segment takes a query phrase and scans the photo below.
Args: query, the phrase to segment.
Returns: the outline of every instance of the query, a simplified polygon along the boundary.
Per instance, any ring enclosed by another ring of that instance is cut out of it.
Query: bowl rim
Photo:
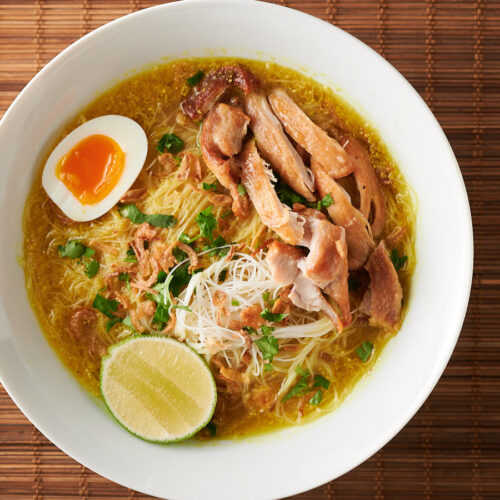
[[[208,0],[183,0],[185,1],[154,6],[124,16],[107,23],[77,40],[63,50],[38,72],[15,98],[0,121],[0,131],[7,127],[19,103],[38,81],[50,75],[53,70],[74,54],[82,45],[134,19],[165,9],[184,8],[183,3],[192,6],[207,4],[224,4],[226,8],[238,9],[240,5],[254,5],[263,11],[279,11],[288,16],[295,16],[309,23],[315,22],[319,26],[327,25],[331,29],[340,32],[354,43],[362,46],[367,49],[378,59],[378,63],[383,65],[392,73],[392,77],[398,80],[398,84],[407,87],[419,100],[422,111],[426,113],[428,119],[432,120],[440,134],[439,140],[446,146],[450,162],[455,164],[457,179],[461,188],[461,204],[464,208],[465,238],[469,245],[463,250],[468,256],[468,267],[462,271],[463,278],[460,311],[455,311],[453,325],[450,329],[455,331],[455,336],[448,341],[447,350],[443,354],[439,363],[435,363],[432,374],[426,386],[422,387],[412,406],[406,410],[385,434],[373,440],[367,455],[345,465],[342,472],[334,477],[339,477],[358,466],[384,446],[409,422],[423,404],[434,388],[447,365],[459,337],[467,309],[472,282],[474,255],[472,221],[465,184],[456,158],[443,130],[423,99],[413,87],[396,68],[365,43],[338,27],[311,15],[279,5],[253,0]],[[108,470],[103,473],[95,469],[93,465],[88,463],[87,458],[81,459],[81,451],[71,449],[71,446],[59,440],[54,430],[36,424],[36,417],[13,391],[9,390],[9,382],[2,377],[1,381],[6,391],[30,422],[34,425],[52,442],[65,453],[90,469],[111,480],[135,489],[136,485],[127,484],[122,475],[118,478]],[[288,489],[283,485],[283,495],[296,494],[319,486],[332,479],[331,477],[317,477],[309,476],[310,480],[304,480],[302,489]],[[153,495],[158,493],[144,488],[137,490]]]

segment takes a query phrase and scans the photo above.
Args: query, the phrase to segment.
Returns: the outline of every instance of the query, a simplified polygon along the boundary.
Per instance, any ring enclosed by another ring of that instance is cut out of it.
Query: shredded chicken
[[[177,178],[181,181],[184,181],[188,179],[193,179],[199,182],[203,179],[202,167],[201,162],[198,156],[191,152],[187,152],[183,154],[181,163],[180,168],[177,174]]]
[[[286,242],[294,245],[299,243],[303,235],[302,223],[299,217],[280,201],[266,172],[266,168],[263,161],[257,151],[253,138],[246,143],[240,156],[241,164],[241,180],[264,225],[272,229]]]
[[[283,89],[274,89],[268,97],[274,112],[283,125],[287,133],[319,162],[333,178],[337,178],[345,176],[351,173],[353,169],[352,163],[346,152],[336,140],[328,136],[325,131],[315,124],[289,96]]]
[[[193,120],[201,120],[212,108],[227,90],[231,87],[236,87],[241,90],[246,94],[259,87],[258,79],[247,69],[243,66],[239,65],[226,65],[215,69],[206,74],[202,80],[196,85],[186,99],[181,104],[181,110]]]
[[[258,148],[263,157],[290,187],[310,201],[314,201],[314,178],[311,172],[304,164],[301,158],[285,134],[279,121],[273,113],[264,94],[257,92],[252,92],[246,97],[245,110],[250,118],[250,127],[255,137]]]
[[[385,198],[376,174],[365,149],[358,140],[351,136],[344,136],[341,140],[341,144],[345,149],[352,161],[354,167],[353,171],[360,198],[360,211],[367,220],[371,220],[371,226],[374,237],[378,238],[382,232],[385,224]]]
[[[398,277],[397,273],[389,257],[384,241],[381,241],[372,254],[365,267],[369,274],[370,278],[370,284],[362,300],[361,310],[369,315],[369,324],[375,326],[380,326],[394,330],[398,327],[401,317],[403,292]]]
[[[348,251],[348,257],[349,269],[357,269],[364,265],[375,246],[372,235],[370,225],[363,215],[352,205],[347,195],[341,187],[328,174],[314,158],[312,158],[311,167],[315,175],[319,193],[322,198],[328,194],[331,194],[334,203],[327,208],[330,217],[335,224],[344,228],[346,232],[346,239]]]
[[[299,263],[299,267],[307,278],[311,280],[326,293],[335,300],[341,311],[343,327],[351,324],[351,318],[348,288],[348,266],[347,247],[345,237],[345,228],[331,224],[322,213],[314,209],[306,208],[298,211],[305,221],[304,228],[304,237],[301,244],[311,250],[305,259]]]
[[[333,323],[338,331],[342,331],[343,325],[335,311],[322,294],[319,288],[309,279],[305,277],[299,266],[300,263],[305,261],[304,253],[298,248],[276,241],[270,245],[265,261],[269,264],[275,282],[284,286],[293,285],[288,297],[294,305],[308,311],[322,311]]]
[[[247,194],[238,192],[239,172],[233,157],[241,150],[241,142],[246,134],[249,118],[238,108],[221,103],[218,103],[209,113],[203,123],[200,141],[202,154],[206,164],[215,175],[222,186],[228,189],[232,198],[232,210],[238,218],[245,219],[249,214],[249,204]]]
[[[120,202],[123,203],[131,203],[136,202],[142,199],[143,199],[147,192],[147,188],[145,187],[141,187],[139,188],[134,188],[130,189],[120,198]]]

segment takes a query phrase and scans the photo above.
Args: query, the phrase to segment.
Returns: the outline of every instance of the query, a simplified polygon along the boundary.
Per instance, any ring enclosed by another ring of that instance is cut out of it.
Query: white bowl
[[[407,423],[428,396],[446,366],[459,335],[469,296],[473,259],[471,218],[466,193],[455,157],[439,125],[417,93],[395,69],[365,45],[339,29],[310,16],[275,5],[250,1],[190,1],[158,6],[114,21],[79,40],[48,64],[19,95],[2,120],[0,131],[1,168],[0,173],[0,279],[0,379],[15,402],[40,431],[70,456],[91,469],[120,484],[156,496],[172,498],[260,499],[286,496],[318,486],[349,471],[381,448]],[[89,396],[63,366],[43,336],[27,299],[23,271],[15,259],[22,254],[21,221],[25,200],[39,162],[66,122],[107,86],[120,80],[128,72],[167,57],[224,54],[276,61],[303,70],[336,89],[377,128],[418,197],[417,266],[412,285],[409,310],[400,333],[388,345],[374,372],[358,386],[339,409],[310,424],[256,438],[203,444],[193,442],[159,447],[136,439],[117,425],[98,401]]]

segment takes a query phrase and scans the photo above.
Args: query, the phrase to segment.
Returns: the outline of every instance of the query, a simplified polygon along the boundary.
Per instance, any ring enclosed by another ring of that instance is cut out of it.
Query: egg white
[[[146,134],[140,125],[134,121],[126,117],[118,115],[105,115],[88,121],[75,129],[62,140],[51,153],[45,165],[42,177],[42,185],[48,195],[61,210],[71,219],[77,221],[89,221],[99,217],[111,209],[130,188],[139,174],[144,164],[147,155],[148,145]],[[87,137],[93,135],[105,135],[113,139],[118,144],[125,154],[124,167],[118,182],[109,194],[102,200],[94,204],[85,205],[81,203],[56,175],[56,167],[59,162],[74,146]]]

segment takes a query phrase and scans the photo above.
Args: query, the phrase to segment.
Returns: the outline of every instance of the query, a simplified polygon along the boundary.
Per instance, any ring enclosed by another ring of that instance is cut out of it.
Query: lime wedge
[[[209,369],[203,359],[188,346],[168,337],[139,335],[131,337],[110,347],[108,355],[102,359],[100,378],[101,392],[105,403],[116,420],[131,433],[148,441],[165,443],[183,440],[193,435],[210,421],[215,408],[217,397],[215,382]]]

